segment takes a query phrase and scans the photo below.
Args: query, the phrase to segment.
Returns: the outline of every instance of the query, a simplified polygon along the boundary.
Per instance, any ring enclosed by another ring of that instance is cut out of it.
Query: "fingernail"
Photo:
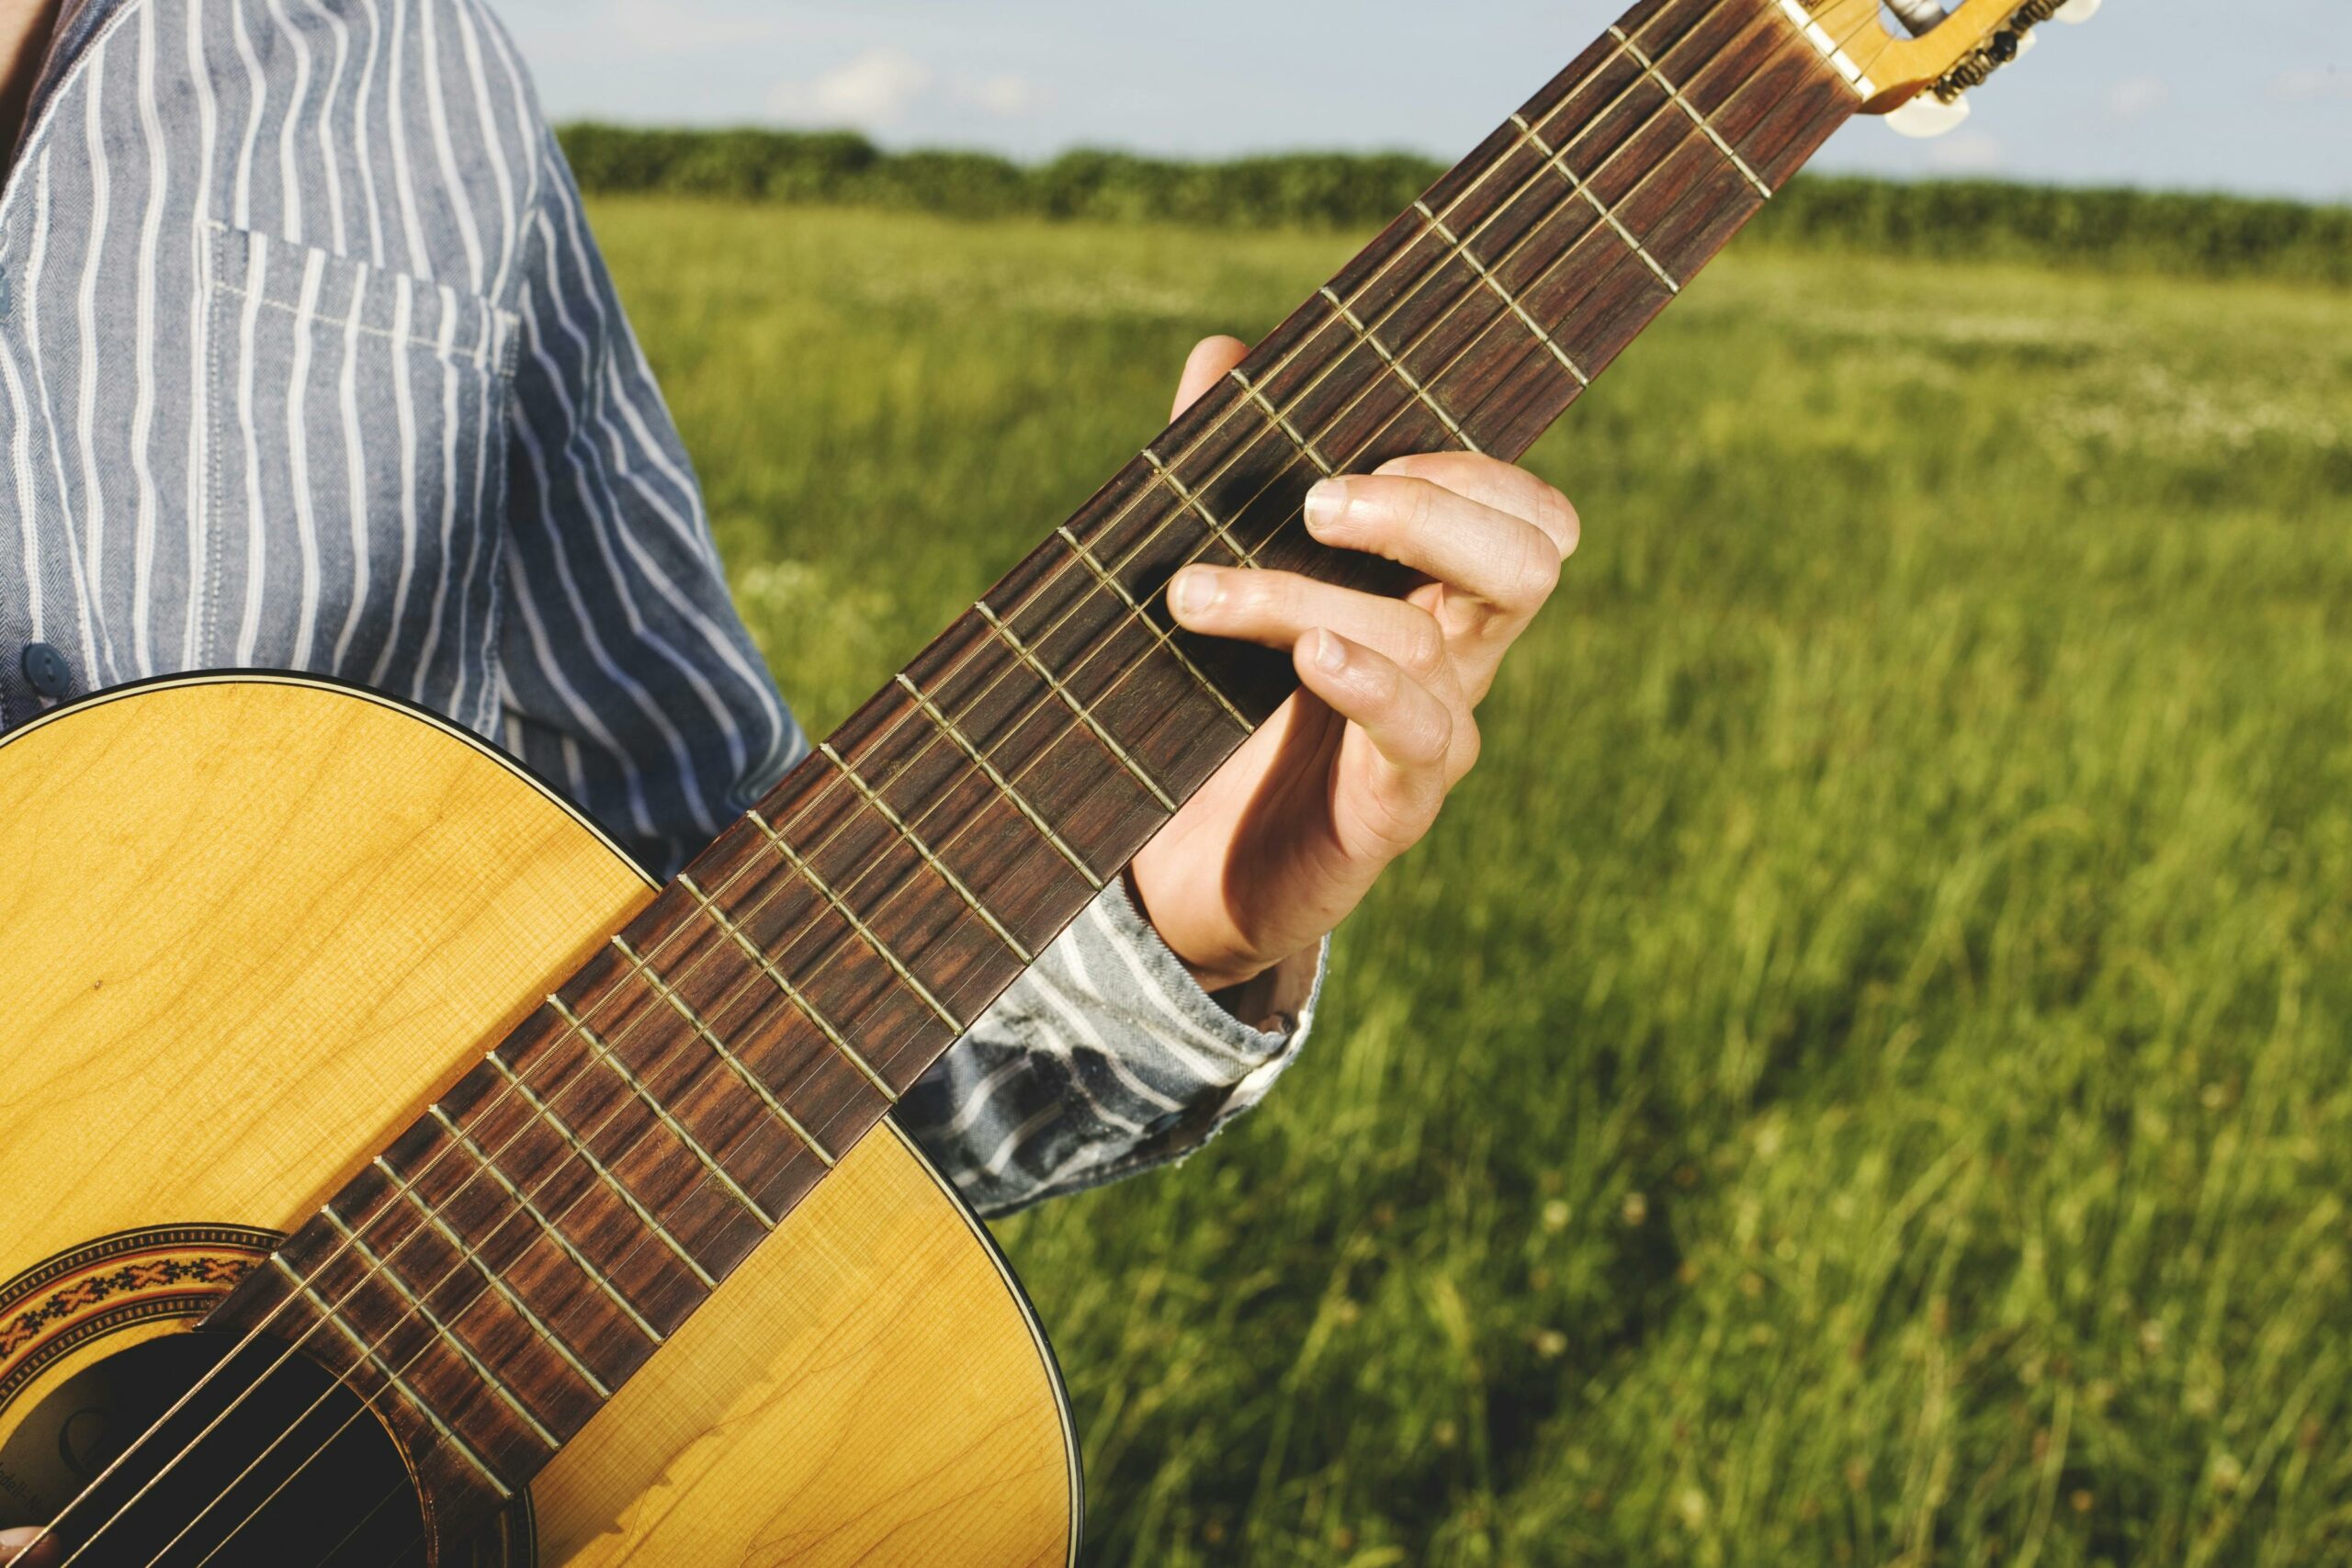
[[[1311,532],[1320,534],[1336,526],[1343,516],[1349,504],[1349,490],[1345,479],[1328,478],[1317,482],[1308,492],[1304,506],[1306,521]]]
[[[1181,615],[1197,615],[1211,609],[1222,595],[1221,575],[1213,569],[1199,567],[1189,567],[1177,574],[1170,585],[1170,595],[1171,605]]]
[[[1347,653],[1345,644],[1337,635],[1327,629],[1318,629],[1313,657],[1317,667],[1326,671],[1335,673],[1344,669],[1347,662]]]

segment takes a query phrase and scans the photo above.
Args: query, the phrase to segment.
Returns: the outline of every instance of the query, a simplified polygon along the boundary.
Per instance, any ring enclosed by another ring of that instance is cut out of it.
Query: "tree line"
[[[656,193],[736,200],[899,208],[974,219],[1014,216],[1230,226],[1376,227],[1405,208],[1443,170],[1440,163],[1412,154],[1302,152],[1195,163],[1086,149],[1033,164],[979,152],[938,150],[885,151],[859,134],[744,129],[676,130],[579,123],[561,128],[561,143],[583,187],[594,193]],[[2077,262],[2217,276],[2260,276],[2352,285],[2352,209],[2215,195],[2027,186],[1984,180],[1908,183],[1807,174],[1791,184],[1757,221],[1747,243],[1865,249],[1873,253]]]

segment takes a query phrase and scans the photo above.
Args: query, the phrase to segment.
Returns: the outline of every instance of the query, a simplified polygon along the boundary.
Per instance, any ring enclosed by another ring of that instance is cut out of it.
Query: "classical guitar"
[[[295,676],[178,678],[94,696],[19,729],[0,745],[0,1519],[49,1526],[42,1560],[63,1564],[1062,1563],[1079,1550],[1080,1482],[1069,1416],[1044,1337],[987,1235],[892,1124],[892,1104],[1290,691],[1287,661],[1175,633],[1158,595],[1179,565],[1201,558],[1393,589],[1377,562],[1322,550],[1298,524],[1313,479],[1428,449],[1521,454],[1834,130],[1858,111],[1938,118],[2062,8],[2056,0],[1904,1],[1890,27],[1877,0],[1644,0],[1399,219],[666,887],[654,887],[582,817],[474,737],[383,698]]]

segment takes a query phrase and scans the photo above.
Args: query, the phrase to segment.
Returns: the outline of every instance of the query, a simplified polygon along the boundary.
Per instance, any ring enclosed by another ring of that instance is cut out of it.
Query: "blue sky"
[[[1622,0],[494,0],[520,39],[551,114],[645,122],[855,126],[887,143],[985,147],[1028,158],[1082,144],[1188,155],[1306,147],[1402,147],[1449,157],[1464,151],[1617,16]],[[2087,26],[2047,28],[2041,48],[1976,94],[1973,119],[1939,141],[1906,142],[1872,121],[1856,122],[1822,153],[1821,166],[1912,175],[1964,175],[2281,194],[2352,201],[2352,0],[2110,0]]]

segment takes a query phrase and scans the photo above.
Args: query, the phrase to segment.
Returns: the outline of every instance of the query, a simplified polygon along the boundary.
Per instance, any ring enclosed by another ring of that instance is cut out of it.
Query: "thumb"
[[[1194,346],[1188,358],[1174,402],[1173,414],[1180,415],[1246,356],[1249,346],[1230,336],[1212,336]]]

